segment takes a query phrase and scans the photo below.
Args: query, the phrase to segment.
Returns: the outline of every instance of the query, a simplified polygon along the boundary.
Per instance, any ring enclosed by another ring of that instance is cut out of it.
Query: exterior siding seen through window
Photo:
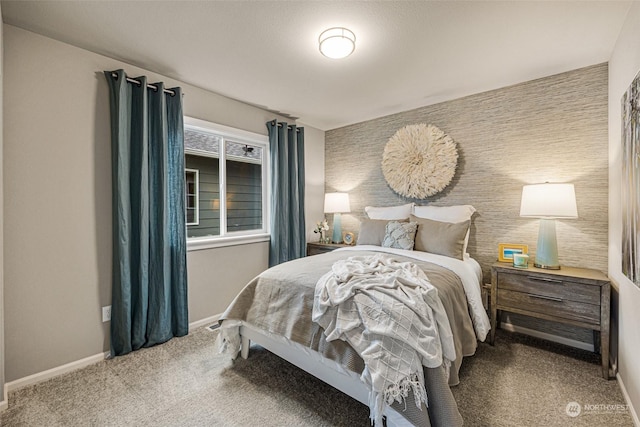
[[[198,170],[199,183],[198,187],[199,213],[199,225],[189,225],[187,228],[187,237],[217,236],[220,235],[220,214],[219,171],[219,159],[215,158],[192,155],[186,154],[185,161],[186,168],[191,169]]]
[[[185,130],[185,160],[187,188],[197,189],[197,197],[186,193],[187,201],[197,200],[197,215],[187,207],[187,238],[213,238],[227,236],[237,233],[244,235],[253,231],[260,233],[266,233],[265,215],[266,203],[265,197],[266,174],[263,163],[268,147],[265,143],[221,133],[201,127],[193,127],[186,125]],[[224,149],[225,167],[221,167],[220,148]],[[224,204],[221,210],[221,199]]]

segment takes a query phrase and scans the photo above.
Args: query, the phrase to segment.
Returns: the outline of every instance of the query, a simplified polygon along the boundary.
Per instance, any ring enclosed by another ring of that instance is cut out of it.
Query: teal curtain
[[[165,93],[163,83],[154,83],[155,89],[147,87],[146,77],[135,77],[139,84],[129,83],[123,70],[105,71],[110,93],[112,149],[113,257],[111,337],[111,356],[122,355],[141,348],[165,342],[175,336],[182,336],[188,333],[185,202],[184,181],[184,149],[182,95],[180,88],[170,88],[171,93]]]
[[[304,256],[306,251],[306,240],[304,210],[305,177],[304,164],[304,128],[274,120],[267,123],[270,146],[271,188],[271,215],[269,265],[272,266]]]

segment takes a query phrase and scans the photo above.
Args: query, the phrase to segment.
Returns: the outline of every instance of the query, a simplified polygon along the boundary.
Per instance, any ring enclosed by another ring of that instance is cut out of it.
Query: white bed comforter
[[[411,389],[418,407],[427,400],[422,365],[434,368],[444,363],[446,367],[456,358],[452,333],[445,311],[434,287],[423,271],[413,263],[396,261],[389,254],[378,254],[373,256],[358,256],[335,262],[331,271],[320,278],[316,284],[312,319],[324,328],[328,341],[341,339],[349,343],[363,359],[366,367],[362,374],[362,380],[371,385],[370,406],[372,420],[378,425],[382,425],[382,416],[385,405],[406,399]]]

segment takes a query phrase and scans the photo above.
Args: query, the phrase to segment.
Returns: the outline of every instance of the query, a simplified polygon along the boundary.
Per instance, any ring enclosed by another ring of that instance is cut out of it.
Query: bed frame
[[[241,345],[241,357],[246,360],[249,355],[249,349],[252,341],[257,344],[307,372],[365,405],[369,406],[369,387],[361,381],[359,375],[345,368],[336,362],[326,358],[316,351],[282,337],[269,333],[244,322],[240,327]],[[384,412],[387,427],[408,427],[413,426],[407,419],[388,405]]]

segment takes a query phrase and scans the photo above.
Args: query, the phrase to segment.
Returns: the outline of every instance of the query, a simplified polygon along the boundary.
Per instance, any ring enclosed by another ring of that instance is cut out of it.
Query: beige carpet
[[[12,392],[9,396],[9,409],[0,415],[0,426],[339,426],[369,426],[367,408],[261,348],[255,346],[249,359],[231,362],[227,357],[215,354],[213,343],[216,333],[202,328],[187,337],[175,339],[163,345],[97,364],[46,382]],[[482,343],[475,357],[465,359],[461,374],[461,385],[452,388],[467,426],[633,426],[632,421],[616,381],[607,381],[600,377],[599,361],[590,353],[499,331],[495,348]],[[578,402],[582,411],[577,417],[569,417],[565,412],[567,403]]]

